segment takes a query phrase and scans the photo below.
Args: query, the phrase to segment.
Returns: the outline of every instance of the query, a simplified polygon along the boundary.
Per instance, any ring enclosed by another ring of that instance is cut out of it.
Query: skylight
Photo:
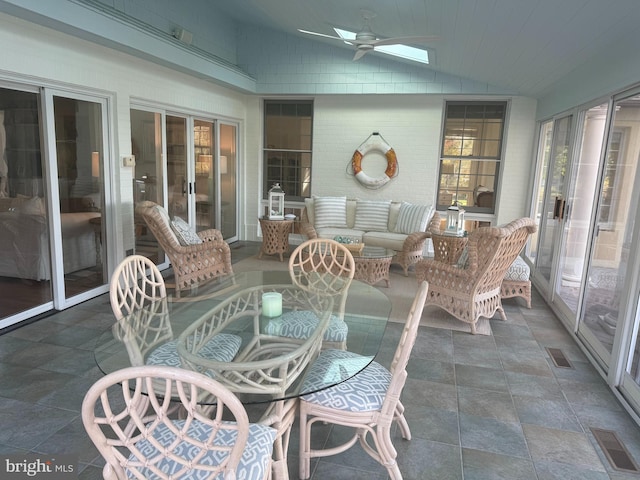
[[[394,56],[425,64],[429,64],[429,55],[427,50],[404,45],[398,44],[396,45],[391,45],[375,46],[374,51]],[[352,44],[349,40],[356,40],[356,33],[334,27],[334,29],[339,36],[348,44]]]

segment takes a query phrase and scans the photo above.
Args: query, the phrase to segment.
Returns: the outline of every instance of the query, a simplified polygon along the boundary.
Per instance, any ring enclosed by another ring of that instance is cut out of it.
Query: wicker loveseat
[[[221,232],[215,229],[209,229],[196,233],[201,242],[196,244],[182,245],[171,227],[171,223],[167,211],[162,206],[150,201],[143,201],[138,204],[135,213],[144,220],[171,262],[176,282],[175,288],[178,295],[182,291],[198,284],[233,272],[231,261],[230,247],[223,239]]]
[[[310,239],[344,237],[355,238],[367,245],[388,248],[396,252],[392,262],[400,265],[407,277],[409,267],[422,259],[426,239],[431,236],[430,231],[439,229],[440,217],[432,206],[415,205],[405,202],[360,200],[343,197],[314,197],[305,200],[305,207],[301,215],[300,224],[301,232]]]

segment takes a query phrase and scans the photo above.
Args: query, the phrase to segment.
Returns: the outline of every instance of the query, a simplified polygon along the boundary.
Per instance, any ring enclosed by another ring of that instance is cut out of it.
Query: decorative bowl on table
[[[365,244],[361,242],[360,238],[348,236],[336,236],[332,239],[345,246],[349,251],[353,253],[360,254],[364,248]]]
[[[292,214],[287,214],[283,217],[285,217],[285,219],[290,220],[294,220],[296,219],[296,215]]]

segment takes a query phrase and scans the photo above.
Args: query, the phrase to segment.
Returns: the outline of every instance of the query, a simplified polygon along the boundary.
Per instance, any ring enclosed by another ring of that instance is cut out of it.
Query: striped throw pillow
[[[346,197],[314,197],[314,206],[315,228],[334,227],[347,228],[346,203]]]
[[[365,231],[388,231],[388,220],[391,201],[368,201],[358,200],[356,208],[355,229]]]
[[[400,209],[395,229],[396,233],[410,234],[414,232],[425,231],[428,223],[432,216],[433,212],[433,207],[429,205],[416,205],[405,202],[403,202]]]

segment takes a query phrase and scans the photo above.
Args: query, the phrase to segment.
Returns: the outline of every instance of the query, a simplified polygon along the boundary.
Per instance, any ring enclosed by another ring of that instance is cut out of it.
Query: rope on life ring
[[[398,171],[398,162],[395,152],[391,146],[386,143],[386,142],[378,132],[373,132],[355,151],[351,160],[351,166],[353,173],[358,181],[367,188],[374,189],[380,188],[397,175]],[[387,163],[387,167],[384,173],[378,177],[372,177],[366,174],[362,169],[362,160],[370,152],[378,152],[385,156]]]

